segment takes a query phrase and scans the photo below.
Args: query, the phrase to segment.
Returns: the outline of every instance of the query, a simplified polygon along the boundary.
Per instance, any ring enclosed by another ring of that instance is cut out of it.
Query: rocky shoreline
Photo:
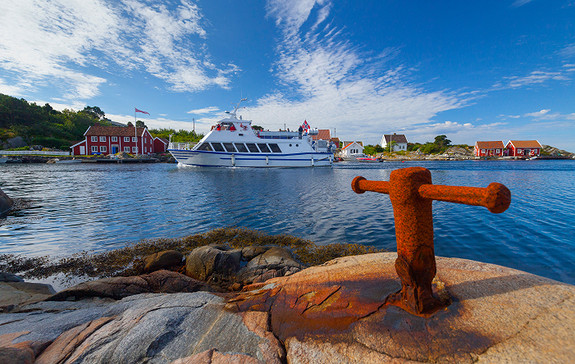
[[[428,318],[413,316],[394,306],[385,305],[385,297],[400,288],[394,265],[396,253],[377,253],[337,258],[321,265],[305,268],[288,249],[271,246],[243,250],[220,246],[205,246],[194,249],[186,258],[168,250],[145,258],[145,267],[152,272],[137,276],[108,278],[84,283],[56,293],[44,285],[26,283],[11,274],[0,275],[1,304],[3,311],[0,315],[0,362],[21,363],[80,363],[84,362],[167,363],[323,363],[508,362],[569,362],[575,349],[572,327],[575,322],[575,287],[508,268],[454,258],[438,258],[434,291],[451,299],[452,305]],[[168,267],[182,272],[162,269]]]

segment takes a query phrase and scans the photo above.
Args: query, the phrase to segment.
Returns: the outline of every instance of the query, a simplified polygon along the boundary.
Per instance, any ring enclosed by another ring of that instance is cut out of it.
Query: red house
[[[506,154],[509,156],[524,157],[528,157],[539,156],[542,148],[541,144],[536,140],[519,141],[517,140],[511,140],[507,143],[506,147]]]
[[[157,137],[156,136],[153,140],[153,147],[154,153],[164,153],[167,151],[169,142],[165,139]]]
[[[476,141],[474,149],[474,155],[478,157],[499,157],[503,156],[505,148],[502,141]]]
[[[85,140],[70,147],[72,150],[72,155],[80,155],[103,154],[101,155],[114,154],[120,152],[124,152],[134,154],[149,154],[154,153],[154,148],[153,137],[146,128],[137,128],[137,130],[132,126],[123,127],[115,126],[92,125],[84,134]]]

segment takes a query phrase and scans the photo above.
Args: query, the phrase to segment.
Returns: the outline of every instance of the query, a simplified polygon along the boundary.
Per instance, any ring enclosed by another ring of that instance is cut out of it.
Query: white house
[[[342,158],[348,158],[363,153],[364,148],[361,142],[357,142],[353,141],[355,142],[350,142],[346,143],[344,147],[342,149],[340,154]]]
[[[391,135],[383,135],[380,145],[388,152],[390,147],[389,148],[390,143],[394,142],[392,148],[393,151],[407,151],[407,144],[408,142],[404,134],[397,134],[395,133]]]

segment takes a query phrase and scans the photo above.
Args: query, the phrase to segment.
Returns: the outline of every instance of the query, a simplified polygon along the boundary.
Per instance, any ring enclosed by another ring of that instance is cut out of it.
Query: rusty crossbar
[[[390,181],[371,181],[359,176],[352,181],[352,190],[359,194],[368,191],[377,192],[390,195],[394,213],[398,256],[395,267],[402,284],[401,290],[387,298],[386,302],[400,307],[411,313],[421,316],[427,316],[440,309],[447,306],[446,302],[441,300],[434,295],[432,289],[432,281],[436,273],[433,237],[432,200],[487,207],[492,213],[502,213],[509,207],[511,200],[511,192],[501,183],[492,183],[486,188],[433,185],[430,171],[421,167],[412,167],[391,171]]]

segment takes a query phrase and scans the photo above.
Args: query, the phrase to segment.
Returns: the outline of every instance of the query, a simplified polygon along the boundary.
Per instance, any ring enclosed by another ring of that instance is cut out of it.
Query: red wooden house
[[[505,147],[506,149],[506,153],[508,156],[525,157],[530,157],[539,156],[542,148],[541,144],[536,140],[525,140],[527,141],[510,140]]]
[[[499,157],[503,156],[505,148],[502,141],[476,141],[474,149],[474,155],[478,157]]]
[[[169,141],[163,138],[155,137],[153,140],[153,147],[154,153],[163,153],[167,152]]]
[[[92,125],[84,134],[85,140],[76,144],[71,147],[73,155],[82,155],[103,154],[101,155],[114,154],[120,152],[124,152],[132,154],[149,154],[154,153],[154,147],[153,138],[147,128],[137,128],[137,130],[132,126],[123,127],[117,126],[112,126]]]

